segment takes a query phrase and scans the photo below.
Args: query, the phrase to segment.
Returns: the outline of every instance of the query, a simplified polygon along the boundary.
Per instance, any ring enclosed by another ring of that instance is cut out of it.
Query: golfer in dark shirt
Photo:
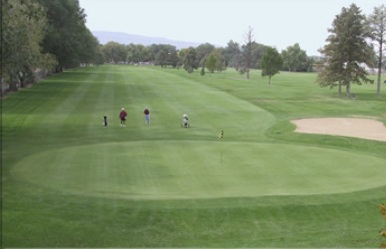
[[[150,124],[150,112],[148,108],[146,107],[145,106],[144,113],[146,124]]]

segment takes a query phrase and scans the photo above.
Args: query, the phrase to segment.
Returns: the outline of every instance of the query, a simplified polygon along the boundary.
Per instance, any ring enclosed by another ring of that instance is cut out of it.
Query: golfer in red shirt
[[[127,112],[123,109],[125,108],[122,108],[120,113],[119,116],[119,117],[121,121],[121,127],[125,127],[125,123],[127,115]]]

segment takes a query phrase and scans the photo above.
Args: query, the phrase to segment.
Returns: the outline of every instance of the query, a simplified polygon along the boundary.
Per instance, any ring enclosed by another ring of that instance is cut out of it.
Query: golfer
[[[188,119],[188,115],[187,114],[183,114],[183,118],[182,123],[183,127],[188,128],[189,126]]]
[[[218,136],[217,138],[219,139],[223,139],[224,137],[224,131],[222,130]]]
[[[106,126],[108,125],[107,120],[107,115],[104,115],[103,120],[103,125]]]
[[[121,127],[125,127],[125,120],[126,122],[127,113],[124,108],[122,108],[120,113],[119,116],[119,117],[121,121]]]
[[[145,120],[147,125],[151,124],[150,123],[150,112],[148,108],[146,107],[145,106],[144,112]]]

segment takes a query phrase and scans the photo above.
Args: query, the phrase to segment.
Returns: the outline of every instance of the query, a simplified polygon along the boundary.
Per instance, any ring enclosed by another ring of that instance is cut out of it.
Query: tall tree
[[[261,60],[262,76],[268,76],[269,78],[269,85],[271,82],[271,77],[278,73],[281,68],[283,64],[283,60],[281,56],[278,51],[275,48],[267,47],[263,55]]]
[[[244,37],[245,43],[242,48],[242,58],[243,72],[247,73],[246,74],[246,78],[249,79],[250,79],[250,70],[252,63],[252,46],[254,42],[254,38],[253,29],[249,26],[248,30]]]
[[[366,41],[370,36],[369,29],[366,22],[366,17],[361,14],[361,10],[353,3],[349,8],[343,8],[340,14],[336,16],[335,20],[333,22],[333,27],[328,31],[331,33],[326,40],[328,42],[320,52],[325,55],[327,60],[326,65],[323,70],[319,73],[317,80],[321,86],[327,86],[332,87],[339,86],[339,94],[341,94],[341,86],[346,86],[346,96],[350,98],[351,90],[351,84],[354,83],[358,84],[374,82],[367,77],[368,75],[363,65],[371,63],[373,51],[371,46]]]
[[[175,67],[177,66],[179,60],[176,47],[172,45],[165,44],[161,44],[157,45],[153,44],[150,49],[151,52],[153,57],[154,57],[154,61],[155,65],[159,65],[162,67],[170,66]]]
[[[84,26],[81,26],[81,34],[78,38],[81,42],[80,49],[81,49],[78,53],[79,58],[79,62],[88,64],[92,64],[96,62],[98,58],[99,48],[99,42],[95,36],[93,36],[92,32]]]
[[[217,49],[213,50],[211,54],[213,54],[216,60],[215,66],[215,70],[219,72],[226,70],[226,66],[225,59],[223,53],[224,55],[224,49],[222,48],[215,48]]]
[[[283,50],[281,54],[283,59],[284,67],[286,67],[290,72],[293,71],[301,71],[307,68],[307,60],[308,60],[306,52],[299,47],[301,46],[297,43],[293,44],[295,45],[289,46],[288,46],[286,50]]]
[[[206,61],[205,66],[206,64],[206,67],[209,71],[210,73],[214,73],[214,72],[216,68],[217,59],[216,58],[214,54],[212,53],[211,53]]]
[[[251,68],[256,69],[260,69],[261,67],[261,59],[267,47],[266,45],[261,44],[254,42],[252,44],[252,53]]]
[[[205,75],[205,70],[206,60],[205,58],[204,61],[203,65],[201,69],[201,74],[200,72],[201,76],[203,76]]]
[[[80,6],[78,0],[34,0],[40,3],[46,9],[48,22],[48,26],[46,34],[42,44],[44,51],[56,56],[58,63],[57,71],[61,71],[65,68],[70,68],[79,66],[79,64],[86,61],[89,56],[89,52],[84,54],[84,49],[92,48],[97,52],[97,45],[95,45],[95,40],[90,39],[90,31],[85,27],[86,15],[84,11]],[[92,46],[87,42],[92,41]]]
[[[36,77],[35,70],[40,69],[47,69],[54,64],[53,57],[47,54],[42,53],[40,44],[43,40],[46,23],[45,12],[41,5],[32,0],[1,0],[1,19],[2,23],[1,28],[1,60],[2,80],[9,82],[11,90],[17,90],[18,87],[22,87],[27,83],[34,83]]]
[[[102,51],[106,62],[110,63],[114,63],[126,62],[127,57],[127,53],[125,45],[115,42],[109,42],[103,46]]]
[[[134,44],[130,44],[126,46],[127,56],[127,62],[133,63],[148,62],[150,61],[150,52],[149,47],[145,47],[145,46],[140,44],[136,45]]]
[[[218,72],[222,72],[222,71],[226,70],[226,66],[225,59],[223,53],[224,55],[224,49],[222,48],[217,48],[211,53],[214,53],[216,57],[217,62],[216,63],[216,69]]]
[[[198,68],[196,52],[195,48],[191,47],[190,47],[186,49],[182,49],[180,52],[181,65],[182,64],[184,69],[189,73],[193,73],[195,69],[197,69]]]
[[[211,52],[215,50],[215,46],[209,43],[205,43],[200,45],[195,48],[196,52],[198,66],[204,65],[204,63],[203,63],[206,58]]]
[[[382,70],[383,54],[383,46],[385,42],[386,44],[386,9],[385,5],[382,5],[378,7],[375,7],[373,12],[369,17],[369,21],[371,29],[372,34],[372,38],[376,43],[378,47],[378,58],[377,65],[378,69],[377,86],[377,96],[380,96],[381,84],[381,74]]]
[[[230,41],[229,41],[223,53],[225,61],[225,66],[234,67],[238,70],[240,57],[241,51],[240,47],[238,43],[232,40]]]

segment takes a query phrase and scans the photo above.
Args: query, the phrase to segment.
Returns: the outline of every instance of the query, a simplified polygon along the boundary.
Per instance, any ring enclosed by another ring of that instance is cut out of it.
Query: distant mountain
[[[93,35],[98,39],[100,44],[105,44],[112,41],[122,44],[126,45],[131,43],[134,44],[141,44],[147,46],[154,44],[167,44],[175,46],[178,49],[192,47],[197,47],[200,43],[180,41],[171,40],[166,38],[152,37],[143,36],[117,32],[97,31],[92,31]]]

